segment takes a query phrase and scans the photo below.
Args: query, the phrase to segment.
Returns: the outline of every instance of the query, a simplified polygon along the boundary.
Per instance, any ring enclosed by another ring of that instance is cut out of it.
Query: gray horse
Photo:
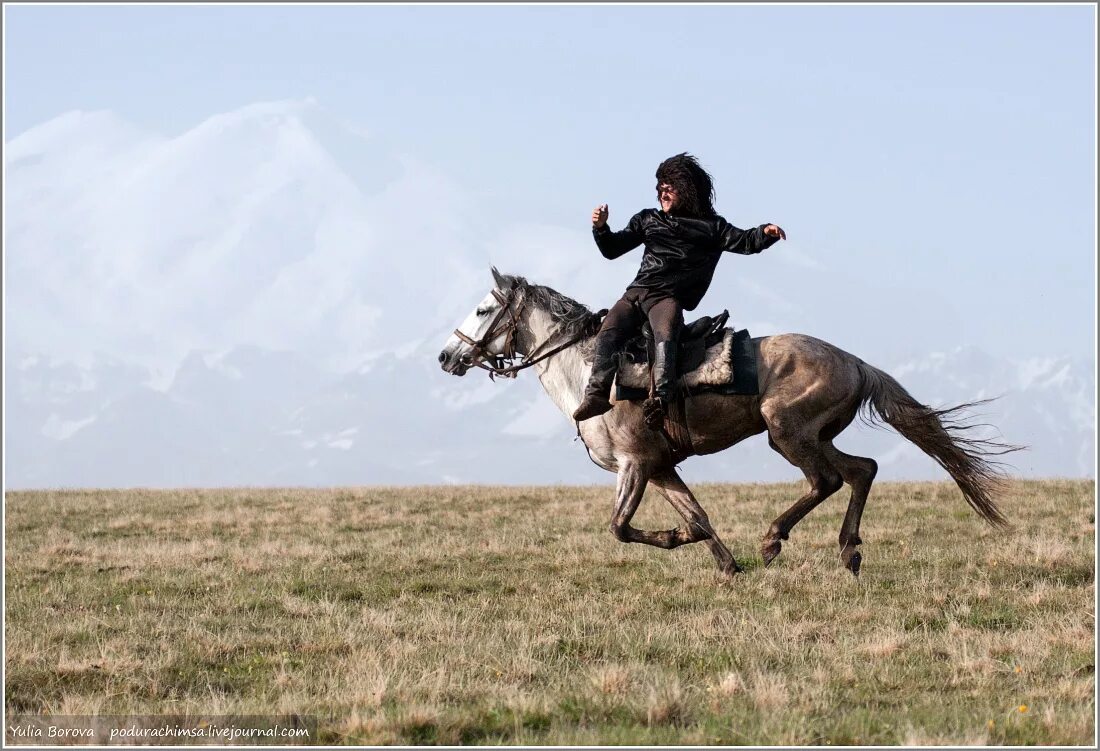
[[[937,410],[919,403],[888,374],[821,340],[797,333],[754,339],[759,375],[759,395],[745,396],[699,393],[685,400],[684,414],[693,454],[716,453],[754,435],[767,431],[770,446],[806,475],[810,490],[773,521],[763,538],[761,551],[766,566],[776,558],[794,525],[847,482],[852,492],[839,536],[840,561],[856,576],[861,564],[859,523],[878,466],[873,459],[845,454],[832,443],[863,409],[868,420],[886,422],[940,464],[957,483],[966,501],[984,519],[997,527],[1008,524],[992,499],[1004,476],[988,457],[1017,449],[1004,444],[968,437],[960,414],[978,402]],[[513,376],[523,367],[533,367],[550,398],[568,418],[581,400],[590,372],[595,317],[585,306],[545,286],[531,284],[521,277],[503,275],[492,269],[496,285],[447,341],[438,359],[443,370],[459,377],[476,365],[498,375]],[[665,434],[646,428],[640,404],[620,400],[607,414],[579,423],[579,433],[594,463],[617,474],[617,497],[610,528],[616,539],[669,549],[699,541],[706,543],[724,575],[742,570],[715,531],[707,515],[675,469],[677,453]],[[685,521],[679,528],[662,531],[643,531],[630,525],[648,483],[655,486]],[[511,364],[520,354],[525,358],[522,365]]]

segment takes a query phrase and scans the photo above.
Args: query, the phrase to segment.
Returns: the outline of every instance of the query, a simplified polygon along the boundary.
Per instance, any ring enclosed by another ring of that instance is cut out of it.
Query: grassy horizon
[[[774,566],[763,569],[757,545],[768,524],[803,492],[803,483],[698,484],[695,493],[746,573],[725,582],[702,545],[669,551],[619,543],[607,531],[614,494],[609,486],[452,486],[11,491],[6,494],[6,708],[9,713],[76,714],[294,713],[319,717],[323,742],[362,744],[488,743],[558,745],[661,744],[1092,744],[1094,736],[1095,483],[1091,480],[1012,481],[999,502],[1015,529],[1003,534],[982,523],[950,482],[875,483],[863,518],[863,571],[858,581],[838,565],[836,540],[848,495],[844,489],[796,526]],[[653,530],[679,522],[660,495],[648,493],[634,525]]]

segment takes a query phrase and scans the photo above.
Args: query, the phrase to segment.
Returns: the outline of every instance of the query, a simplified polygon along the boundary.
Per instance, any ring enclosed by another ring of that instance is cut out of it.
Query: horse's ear
[[[500,274],[495,266],[490,268],[497,288],[504,292],[511,288],[511,279],[508,278]]]

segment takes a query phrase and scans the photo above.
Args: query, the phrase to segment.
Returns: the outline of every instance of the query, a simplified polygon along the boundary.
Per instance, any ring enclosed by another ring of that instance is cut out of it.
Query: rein
[[[491,379],[496,377],[515,378],[520,371],[547,359],[597,332],[608,310],[604,309],[591,315],[580,332],[554,348],[540,354],[540,350],[551,342],[557,334],[552,334],[525,356],[521,364],[513,364],[517,357],[515,350],[515,338],[519,323],[519,317],[526,304],[525,298],[521,298],[518,305],[513,308],[514,293],[510,291],[507,297],[497,289],[493,289],[492,294],[502,307],[487,331],[478,341],[455,328],[454,334],[472,348],[471,356],[473,365],[487,370]],[[487,344],[503,333],[505,337],[504,347],[500,353],[494,354],[486,351]],[[510,319],[505,320],[505,313]]]

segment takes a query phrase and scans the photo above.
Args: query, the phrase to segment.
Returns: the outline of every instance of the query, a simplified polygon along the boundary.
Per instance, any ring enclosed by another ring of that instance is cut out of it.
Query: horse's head
[[[463,376],[471,366],[485,367],[491,373],[504,367],[504,361],[515,358],[515,336],[523,301],[523,290],[514,278],[502,275],[493,267],[494,287],[447,340],[438,358],[443,370],[454,375]]]

